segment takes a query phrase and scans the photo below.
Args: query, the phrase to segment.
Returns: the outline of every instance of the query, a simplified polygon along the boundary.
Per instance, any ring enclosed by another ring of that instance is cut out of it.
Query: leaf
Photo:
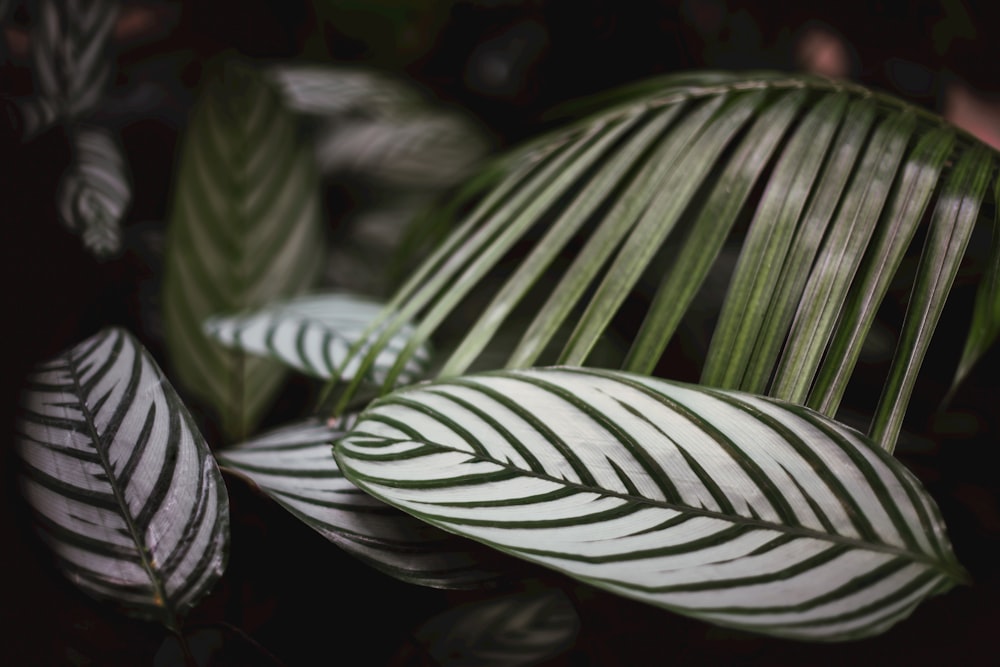
[[[438,530],[364,493],[343,476],[332,455],[332,442],[346,431],[309,420],[273,430],[244,443],[218,452],[217,457],[221,464],[243,475],[291,513],[345,551],[387,574],[407,582],[440,588],[472,588],[496,581],[498,573],[480,566],[475,554],[480,547]]]
[[[626,373],[562,367],[488,373],[443,380],[403,389],[373,403],[335,450],[341,470],[362,489],[430,523],[616,593],[717,624],[791,638],[834,641],[876,635],[906,617],[925,596],[945,591],[966,576],[951,551],[940,515],[929,495],[902,465],[855,432],[805,408],[754,395],[681,384]]]
[[[209,81],[192,116],[184,139],[167,237],[163,293],[166,342],[178,379],[186,390],[205,401],[219,413],[225,432],[235,439],[248,432],[261,417],[284,378],[284,369],[274,362],[248,358],[209,339],[202,331],[203,322],[212,315],[254,308],[309,290],[319,276],[324,248],[318,175],[308,149],[299,141],[294,117],[282,107],[280,99],[255,70],[231,61]]]
[[[419,321],[416,337],[400,352],[398,370],[421,341],[454,330],[463,331],[440,375],[460,374],[492,357],[514,328],[521,332],[504,366],[518,368],[555,363],[611,366],[639,372],[677,373],[671,343],[691,323],[706,322],[698,337],[713,341],[704,358],[696,357],[705,384],[797,400],[835,415],[856,366],[857,355],[891,286],[915,281],[906,271],[907,236],[915,233],[924,212],[944,197],[946,177],[963,156],[986,147],[976,139],[955,132],[939,117],[899,100],[846,82],[769,72],[699,72],[677,74],[632,86],[575,106],[585,113],[503,155],[470,180],[428,225],[452,230],[400,288],[370,334],[373,343],[361,365],[370,365],[400,326]],[[936,319],[914,319],[920,338],[933,334]],[[621,340],[616,357],[593,357],[599,341],[605,351]],[[729,290],[717,298],[707,287],[727,281]],[[340,409],[351,402],[355,385],[341,397]],[[889,448],[895,436],[890,428],[881,444]],[[727,258],[738,252],[736,272]],[[976,328],[990,320],[979,314]]]
[[[302,65],[285,63],[271,67],[265,73],[280,91],[288,107],[296,112],[321,117],[363,116],[372,118],[393,116],[419,106],[421,101],[415,91],[395,80],[374,71],[324,65]]]
[[[275,359],[316,378],[348,380],[353,378],[358,368],[358,355],[365,354],[366,346],[352,353],[352,346],[363,339],[361,335],[382,310],[382,305],[369,299],[345,293],[328,293],[311,295],[274,303],[269,306],[241,315],[209,317],[204,326],[207,334],[227,347],[256,355]],[[369,371],[371,383],[381,383],[399,352],[413,332],[412,327],[407,327],[396,333],[396,341],[386,348]],[[426,370],[430,354],[426,345],[410,361],[399,380],[404,383],[412,382]]]
[[[851,294],[837,324],[837,330],[810,395],[809,406],[831,415],[836,411],[866,336],[874,321],[878,306],[888,291],[890,280],[897,270],[925,212],[933,190],[931,186],[939,179],[945,160],[953,148],[954,130],[943,128],[923,136],[914,151],[898,188],[888,203],[888,223],[880,226],[864,260],[859,278],[851,286]]]
[[[383,186],[398,188],[443,188],[455,184],[475,168],[488,147],[483,135],[469,121],[456,114],[430,110],[413,112],[407,117],[382,120],[333,119],[319,135],[317,141],[317,161],[324,174],[346,174],[359,176]]]
[[[877,126],[868,141],[850,186],[846,191],[804,288],[804,293],[792,324],[789,341],[782,354],[770,395],[796,402],[804,402],[820,365],[823,353],[834,330],[849,290],[897,176],[915,125],[913,115],[904,113],[888,118]]]
[[[13,129],[13,134],[26,142],[56,122],[59,112],[54,102],[38,97],[10,98],[5,106],[7,115]]]
[[[435,665],[442,667],[525,667],[544,663],[571,647],[579,630],[580,621],[570,600],[560,591],[553,589],[520,593],[459,605],[428,620],[414,632],[414,638],[420,643]]]
[[[121,149],[111,132],[103,128],[88,126],[75,126],[73,134],[74,158],[70,169],[64,174],[57,197],[63,222],[71,229],[80,231],[85,246],[98,258],[107,258],[120,252],[122,244],[122,219],[131,199],[131,187]]]
[[[398,188],[439,188],[451,186],[473,169],[488,147],[484,133],[462,114],[429,105],[414,88],[390,77],[360,69],[315,65],[279,65],[269,69],[267,73],[281,91],[289,108],[318,120],[314,141],[318,165],[324,174],[353,175],[372,181],[377,185]]]
[[[985,147],[977,147],[962,156],[945,184],[945,189],[934,211],[908,304],[900,338],[871,428],[872,437],[891,452],[902,425],[907,403],[915,384],[917,373],[930,344],[930,334],[940,317],[976,221],[994,165],[993,154]]]
[[[989,265],[977,292],[970,331],[949,392],[949,398],[972,369],[976,363],[1000,335],[1000,206],[995,206],[991,248],[989,258]],[[1000,202],[1000,178],[994,186],[994,202]]]
[[[87,594],[119,605],[133,615],[158,620],[176,631],[179,617],[209,591],[225,569],[229,534],[228,497],[213,457],[187,411],[149,353],[127,331],[109,327],[42,365],[29,377],[22,398],[23,411],[18,423],[17,446],[22,461],[21,478],[22,492],[34,510],[40,535],[53,552],[63,573]]]
[[[40,98],[55,107],[58,116],[73,119],[91,111],[99,103],[111,74],[112,61],[106,48],[118,15],[118,2],[114,0],[39,0],[35,24],[31,33],[32,72],[35,77],[36,92]]]

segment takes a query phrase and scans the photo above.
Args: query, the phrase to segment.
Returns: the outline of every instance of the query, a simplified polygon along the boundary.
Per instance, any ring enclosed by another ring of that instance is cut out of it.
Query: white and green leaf
[[[118,605],[131,614],[157,620],[176,630],[179,617],[207,593],[225,570],[229,535],[228,497],[215,460],[182,403],[150,355],[127,331],[110,327],[39,366],[28,379],[22,397],[22,413],[18,423],[17,446],[21,461],[21,488],[34,513],[39,534],[53,552],[63,573],[87,594]]]
[[[306,524],[349,553],[385,573],[407,582],[440,588],[470,588],[496,581],[500,574],[480,565],[476,555],[479,545],[458,538],[424,523],[360,490],[343,475],[332,455],[332,442],[346,430],[309,420],[270,431],[242,444],[218,452],[217,457],[222,465],[248,478],[266,494]]]
[[[350,175],[395,188],[427,189],[451,186],[467,175],[485,153],[488,146],[484,133],[462,114],[430,105],[411,85],[378,73],[357,69],[319,65],[278,65],[266,72],[281,91],[288,107],[315,120],[315,148],[318,165],[324,174]]]
[[[579,631],[580,620],[570,600],[560,590],[549,590],[520,593],[458,605],[424,622],[412,635],[436,666],[444,667],[526,667],[543,664],[571,647]]]
[[[256,71],[237,63],[228,63],[207,84],[191,118],[183,143],[166,246],[163,300],[166,340],[172,364],[183,387],[212,406],[219,414],[224,430],[232,437],[241,437],[258,421],[279,388],[285,372],[281,365],[228,349],[206,336],[201,325],[211,315],[254,308],[309,290],[319,277],[324,244],[318,175],[310,152],[300,139],[294,116],[283,107],[279,96]]]
[[[413,89],[392,78],[374,71],[344,67],[315,64],[300,65],[287,63],[273,66],[266,71],[266,75],[280,91],[287,106],[295,112],[321,118],[354,117],[382,118],[396,116],[420,106],[422,101]]]
[[[116,139],[110,131],[101,127],[78,125],[73,128],[73,162],[61,181],[57,196],[61,217],[69,229],[80,232],[85,247],[100,259],[119,253],[122,245],[122,219],[131,199],[131,189],[124,157]]]
[[[620,372],[560,367],[488,373],[447,379],[399,390],[373,403],[335,450],[340,469],[362,489],[432,524],[608,590],[713,623],[791,638],[834,641],[876,635],[907,617],[926,596],[945,591],[966,577],[952,553],[940,515],[931,497],[902,465],[861,435],[806,408],[755,395],[681,384]]]
[[[108,51],[111,35],[119,10],[117,0],[40,0],[31,34],[32,73],[35,78],[36,94],[56,110],[57,116],[72,119],[91,111],[99,103],[110,76],[113,63]]]
[[[381,312],[382,305],[367,298],[345,293],[316,294],[278,302],[245,314],[211,317],[204,323],[205,332],[226,347],[277,360],[301,372],[320,379],[351,380],[358,370],[360,357],[367,351],[363,334]],[[401,329],[368,370],[370,382],[381,383],[414,330],[410,325]],[[427,345],[409,360],[399,381],[409,383],[420,377],[426,370],[431,356]]]

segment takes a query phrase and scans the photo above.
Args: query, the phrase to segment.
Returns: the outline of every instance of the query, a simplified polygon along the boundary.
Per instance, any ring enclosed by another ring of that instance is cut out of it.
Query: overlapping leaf
[[[478,545],[464,541],[424,523],[366,494],[344,477],[331,454],[332,441],[346,431],[307,420],[272,431],[218,454],[220,463],[246,476],[268,495],[305,523],[346,551],[388,574],[408,582],[441,588],[469,588],[495,581],[500,575],[480,566],[475,556]]]
[[[878,634],[906,617],[925,596],[945,591],[965,576],[953,555],[937,508],[915,478],[893,458],[855,432],[805,408],[749,394],[679,384],[622,372],[560,367],[472,375],[405,388],[373,403],[335,450],[341,470],[362,489],[433,524],[611,591],[714,623],[792,638],[835,641]]]
[[[64,222],[72,230],[79,231],[85,246],[99,258],[111,256],[120,250],[122,242],[121,222],[131,198],[131,187],[121,149],[111,132],[105,128],[80,125],[74,128],[73,137],[74,155],[70,170],[63,176],[58,195],[59,210]]]
[[[372,359],[406,321],[422,322],[388,379],[401,369],[422,338],[430,337],[476,293],[494,296],[443,367],[443,375],[464,373],[491,343],[513,312],[534,314],[506,365],[515,369],[543,363],[586,364],[597,341],[612,332],[634,342],[621,356],[623,370],[652,373],[726,244],[742,248],[727,294],[699,308],[722,310],[703,367],[703,382],[807,402],[830,416],[835,413],[876,314],[926,213],[957,205],[966,212],[955,224],[958,239],[979,221],[983,179],[996,178],[996,154],[925,111],[847,83],[774,73],[695,73],[645,83],[582,108],[592,114],[503,155],[462,197],[465,204],[480,197],[477,207],[456,207],[464,219],[397,293],[384,317],[372,327]],[[942,267],[945,255],[927,247],[913,307],[930,313],[940,310],[950,290],[952,273]],[[905,410],[909,394],[888,392],[874,423]],[[961,190],[946,190],[950,172],[972,151],[977,152]],[[903,346],[931,335],[937,320],[914,313],[910,319],[919,332]],[[892,429],[877,429],[879,444],[891,450],[896,436]],[[899,357],[918,371],[923,356],[908,348]],[[988,308],[981,305],[975,328],[983,330]]]
[[[236,438],[246,433],[264,412],[283,378],[283,368],[274,362],[253,358],[227,349],[204,335],[203,320],[218,313],[242,311],[308,290],[318,277],[324,248],[317,173],[311,155],[298,136],[295,120],[282,105],[280,98],[257,72],[236,63],[228,63],[206,87],[188,126],[183,144],[166,247],[163,305],[167,345],[179,380],[186,389],[211,404],[219,412],[225,431]]]
[[[352,348],[363,340],[361,335],[381,311],[382,306],[376,302],[359,296],[343,293],[329,293],[312,295],[275,303],[250,313],[209,318],[205,324],[205,332],[225,346],[256,355],[273,358],[316,378],[348,380],[353,378],[359,365],[359,356],[367,352],[365,347]],[[412,326],[397,332],[395,341],[384,349],[369,372],[371,381],[377,383],[384,381],[387,372],[412,332]],[[425,371],[429,360],[429,349],[425,347],[409,360],[400,380],[404,383],[412,382]]]
[[[54,553],[66,576],[90,595],[119,605],[129,612],[177,628],[177,618],[209,590],[224,571],[228,541],[228,498],[214,459],[188,413],[148,352],[124,329],[106,329],[38,367],[29,378],[22,397],[23,411],[18,427],[17,445],[22,462],[22,491],[34,510],[40,535]]]

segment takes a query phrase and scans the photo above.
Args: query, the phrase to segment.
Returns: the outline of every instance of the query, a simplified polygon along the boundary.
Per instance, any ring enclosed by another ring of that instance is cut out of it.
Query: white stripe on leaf
[[[362,335],[383,309],[381,305],[365,298],[343,293],[329,293],[312,295],[275,303],[260,309],[242,314],[209,318],[204,325],[205,333],[225,346],[252,354],[276,359],[303,373],[322,379],[337,378],[343,380],[353,379],[366,352],[371,347],[370,338]],[[413,327],[408,325],[395,334],[394,340],[387,345],[368,372],[372,383],[381,383],[413,333]],[[429,360],[429,347],[425,345],[408,362],[400,381],[407,383],[414,381],[425,371]],[[369,342],[351,354],[352,346],[363,340]]]
[[[104,258],[118,253],[121,249],[122,219],[131,199],[131,188],[123,155],[117,142],[110,131],[100,127],[80,125],[74,128],[73,136],[74,158],[69,170],[64,174],[57,197],[61,216],[68,228],[81,234],[84,245],[97,257]]]
[[[619,372],[566,368],[498,372],[446,379],[402,389],[374,403],[335,449],[342,471],[364,490],[430,523],[621,594],[716,623],[788,637],[837,641],[877,633],[906,617],[926,595],[946,590],[966,575],[953,556],[934,502],[907,470],[865,438],[806,408],[742,393],[704,388]]]
[[[38,367],[28,379],[22,398],[22,413],[18,423],[17,447],[22,461],[22,491],[35,512],[40,535],[54,553],[65,574],[88,594],[116,603],[130,613],[177,628],[177,618],[208,591],[224,571],[228,538],[228,498],[214,459],[181,402],[151,357],[129,333],[110,327]]]
[[[392,576],[408,582],[440,588],[473,588],[496,582],[500,575],[477,557],[483,547],[439,530],[404,513],[361,491],[341,473],[332,454],[332,441],[345,433],[312,420],[285,426],[218,453],[219,463],[248,478],[270,497],[320,534],[355,557]]]

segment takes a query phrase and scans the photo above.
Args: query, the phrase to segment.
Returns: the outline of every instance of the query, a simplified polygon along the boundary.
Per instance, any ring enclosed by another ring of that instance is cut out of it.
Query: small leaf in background
[[[924,597],[945,591],[967,577],[952,553],[939,512],[930,496],[900,463],[859,434],[806,408],[754,395],[676,383],[622,372],[563,367],[487,373],[442,380],[403,389],[374,402],[335,450],[341,470],[362,489],[430,523],[610,591],[719,625],[797,639],[837,641],[876,635],[907,617]]]
[[[108,54],[107,47],[119,10],[117,0],[39,0],[31,37],[31,53],[37,95],[55,107],[59,116],[72,119],[85,114],[98,105],[110,76],[113,61]]]
[[[116,604],[135,616],[162,621],[169,628],[178,629],[177,618],[206,594],[225,570],[229,535],[228,497],[216,463],[182,403],[147,351],[125,330],[109,327],[37,368],[24,389],[17,437],[23,494],[33,509],[41,537],[53,551],[64,574],[88,594]]]
[[[241,438],[257,423],[280,387],[285,369],[272,361],[252,359],[224,347],[205,336],[201,325],[209,316],[264,306],[272,301],[307,291],[318,279],[324,251],[319,182],[312,155],[300,139],[294,118],[261,74],[241,64],[229,62],[208,81],[185,132],[167,237],[163,299],[166,340],[172,364],[183,387],[215,408],[229,437]]]
[[[346,432],[311,420],[276,429],[244,443],[219,452],[217,458],[222,465],[248,478],[265,493],[306,524],[349,553],[385,573],[407,582],[439,588],[473,588],[495,582],[500,574],[479,567],[475,555],[482,547],[439,530],[368,495],[346,479],[332,456],[332,442]]]
[[[403,110],[420,106],[421,100],[414,90],[379,72],[325,65],[311,65],[281,64],[268,69],[265,73],[281,92],[287,106],[294,111],[311,116],[332,118],[345,116],[374,118],[398,115]]]
[[[543,664],[571,647],[579,630],[580,620],[570,600],[560,591],[552,589],[510,595],[456,606],[428,620],[413,633],[414,638],[435,665],[442,667],[524,667]]]
[[[317,139],[317,160],[324,173],[357,175],[391,188],[444,188],[459,182],[477,167],[488,146],[481,131],[459,115],[436,111],[416,111],[404,117],[385,119],[340,121],[329,124]]]
[[[383,309],[381,304],[359,296],[343,293],[329,293],[312,295],[275,303],[243,315],[209,317],[204,327],[206,333],[225,346],[259,356],[273,358],[311,376],[322,379],[350,380],[355,376],[361,359],[370,345],[360,347],[351,358],[351,347],[364,339],[362,335]],[[381,383],[413,332],[412,326],[400,329],[369,371],[372,383]],[[408,363],[401,380],[404,384],[414,381],[426,370],[429,360],[429,350],[425,345]]]
[[[123,155],[117,141],[109,130],[98,127],[80,125],[74,127],[72,140],[74,151],[73,163],[63,177],[57,196],[61,217],[69,229],[80,232],[85,246],[98,258],[106,258],[119,252],[122,245],[122,219],[131,199],[131,188]]]
[[[404,229],[429,207],[443,190],[457,184],[477,168],[492,144],[485,130],[468,115],[428,98],[412,83],[374,71],[339,66],[286,64],[269,67],[265,73],[281,92],[287,106],[301,115],[319,166],[326,180],[340,187],[352,186],[350,206],[335,214],[338,218],[338,235],[327,264],[326,279],[341,288],[372,294],[384,294],[394,286],[383,266],[386,258],[408,248],[400,242]]]

